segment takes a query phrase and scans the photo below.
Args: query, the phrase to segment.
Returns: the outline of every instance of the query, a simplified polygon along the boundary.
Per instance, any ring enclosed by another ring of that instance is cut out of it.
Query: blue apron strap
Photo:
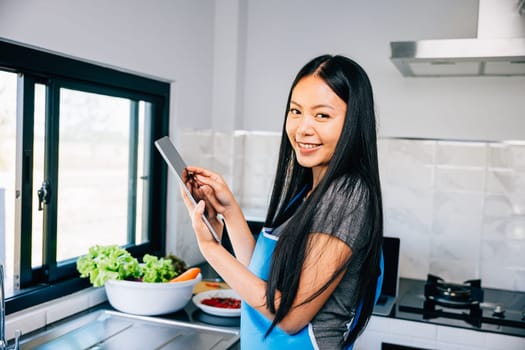
[[[308,186],[304,186],[290,201],[286,207],[284,211],[288,210],[304,193]]]
[[[380,270],[380,274],[377,281],[376,291],[374,304],[376,304],[381,294],[384,276],[384,258],[383,251],[381,248],[380,255],[380,261],[379,266]]]
[[[384,260],[383,251],[381,248],[380,260],[379,265],[380,271],[380,275],[378,276],[376,289],[375,294],[374,304],[376,304],[381,294],[382,287],[383,283],[384,273]],[[360,302],[356,310],[356,312],[348,331],[352,331],[355,327],[360,316],[362,310],[363,304],[363,302]],[[352,350],[354,344],[350,344],[345,350]]]

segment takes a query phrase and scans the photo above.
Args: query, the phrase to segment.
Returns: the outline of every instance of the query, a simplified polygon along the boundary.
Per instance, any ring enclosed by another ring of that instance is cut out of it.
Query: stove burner
[[[483,291],[481,288],[481,280],[469,280],[461,284],[446,283],[442,278],[429,274],[425,286],[425,297],[427,302],[431,304],[433,303],[444,306],[455,308],[471,308],[475,307],[479,308],[479,304],[483,301]]]
[[[442,278],[429,274],[425,286],[425,300],[423,306],[423,318],[427,319],[441,316],[443,311],[435,306],[441,306],[456,309],[462,309],[469,312],[460,312],[454,316],[463,319],[470,324],[476,327],[480,327],[482,319],[482,311],[480,305],[483,300],[483,291],[481,288],[481,280],[469,280],[461,284],[446,283]]]
[[[400,298],[398,306],[398,311],[416,319],[433,320],[433,322],[463,326],[467,324],[474,328],[525,336],[525,293],[521,292],[494,289],[490,288],[481,289],[481,280],[472,280],[457,284],[447,283],[437,276],[429,275],[427,281],[411,281],[412,288],[408,289]],[[410,316],[410,314],[416,314],[421,316]]]

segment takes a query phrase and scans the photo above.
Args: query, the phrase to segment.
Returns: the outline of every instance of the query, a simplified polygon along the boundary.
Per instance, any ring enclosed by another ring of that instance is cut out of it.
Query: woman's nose
[[[304,117],[300,119],[297,129],[297,132],[302,135],[307,135],[312,133],[313,131],[312,120],[313,119],[308,116],[304,116]]]

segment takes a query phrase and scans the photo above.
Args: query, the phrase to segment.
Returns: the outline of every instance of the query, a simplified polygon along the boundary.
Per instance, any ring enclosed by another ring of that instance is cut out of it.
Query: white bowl
[[[127,313],[139,315],[160,315],[175,312],[183,308],[191,298],[195,284],[203,279],[200,273],[196,278],[192,280],[179,282],[153,283],[119,280],[110,280],[105,283],[105,289],[110,304],[117,310]]]

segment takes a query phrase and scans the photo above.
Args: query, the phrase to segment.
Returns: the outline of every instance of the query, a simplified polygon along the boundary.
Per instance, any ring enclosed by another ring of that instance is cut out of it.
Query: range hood
[[[525,0],[480,0],[478,14],[478,38],[407,41],[391,42],[391,60],[403,75],[409,77],[469,76],[525,76],[525,21],[524,6]]]

